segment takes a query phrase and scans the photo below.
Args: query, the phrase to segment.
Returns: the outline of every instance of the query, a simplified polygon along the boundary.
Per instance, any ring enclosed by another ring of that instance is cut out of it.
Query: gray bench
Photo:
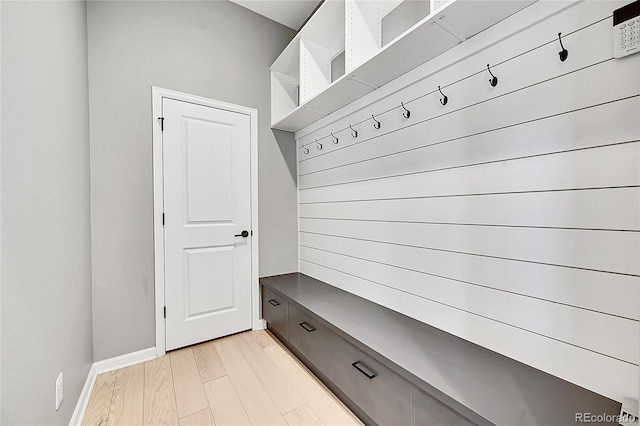
[[[267,322],[268,329],[299,357],[335,394],[367,424],[397,425],[542,425],[546,426],[575,424],[575,412],[619,414],[619,403],[430,326],[300,273],[261,278],[263,316]]]

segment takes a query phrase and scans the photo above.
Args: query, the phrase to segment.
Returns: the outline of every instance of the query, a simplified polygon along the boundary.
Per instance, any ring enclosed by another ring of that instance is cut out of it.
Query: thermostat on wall
[[[640,0],[637,0],[629,4],[618,9],[613,12],[613,54],[614,58],[620,58],[640,51]]]

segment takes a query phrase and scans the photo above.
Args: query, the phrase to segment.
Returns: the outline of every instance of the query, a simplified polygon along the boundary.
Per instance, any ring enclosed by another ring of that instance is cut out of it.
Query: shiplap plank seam
[[[300,205],[331,204],[336,203],[351,203],[371,201],[405,200],[422,199],[448,198],[463,197],[502,195],[529,194],[561,192],[601,190],[614,189],[623,189],[640,188],[640,185],[621,185],[617,186],[612,186],[569,188],[531,190],[492,192],[466,193],[460,194],[441,194],[435,195],[413,196],[363,198],[357,199],[335,200],[331,200],[299,202]]]
[[[301,248],[307,246],[359,257],[364,256],[369,260],[403,267],[408,269],[432,273],[442,277],[449,277],[464,282],[472,282],[502,290],[511,291],[537,298],[579,307],[594,311],[611,313],[624,318],[640,318],[640,307],[637,302],[640,298],[640,282],[636,277],[632,277],[535,264],[496,259],[401,246],[316,235],[306,233],[300,235]],[[606,280],[607,292],[603,294],[599,292]]]
[[[586,231],[625,232],[640,233],[640,230],[634,229],[602,228],[569,227],[553,226],[519,225],[495,224],[475,223],[453,222],[420,221],[402,220],[362,219],[339,217],[298,216],[301,218],[299,219],[322,220],[333,220],[348,221],[367,222],[390,223],[424,224],[435,225],[458,226],[471,226],[484,227],[507,228],[537,229],[560,230]]]
[[[337,272],[363,280],[367,281],[373,284],[385,287],[395,291],[399,291],[408,295],[435,303],[472,315],[476,316],[530,333],[558,342],[564,344],[568,345],[603,356],[634,366],[639,366],[639,364],[615,357],[605,353],[597,351],[565,341],[530,330],[512,324],[479,314],[448,304],[422,296],[400,289],[393,287],[365,278],[349,273],[324,265],[302,258],[300,258],[301,261],[310,263],[320,267],[330,269]]]
[[[393,290],[397,290],[417,297],[421,299],[441,304],[499,321],[629,362],[637,362],[640,345],[635,338],[638,331],[638,321],[565,306],[557,304],[477,286],[472,286],[456,281],[425,275],[419,272],[387,265],[377,262],[355,259],[325,251],[302,247],[301,256],[305,261],[328,266],[338,271],[372,281]],[[610,331],[617,330],[617,334]]]
[[[459,251],[432,247],[420,246],[409,244],[399,243],[387,241],[374,240],[340,235],[300,230],[300,233],[306,233],[341,238],[347,238],[362,241],[368,241],[393,245],[417,248],[427,250],[432,250],[471,256],[476,256],[510,261],[537,264],[556,267],[569,268],[580,270],[611,274],[635,277],[640,277],[640,275],[636,274],[590,268],[559,264],[523,259],[511,258],[507,257],[468,252]]]
[[[572,308],[579,309],[599,314],[606,315],[622,319],[636,322],[640,322],[639,318],[633,318],[604,311],[597,310],[561,302],[555,300],[526,294],[514,291],[493,287],[489,285],[481,284],[433,273],[405,267],[357,256],[320,248],[304,244],[300,244],[300,247],[323,251],[341,256],[348,257],[369,262],[373,262],[394,268],[403,269],[408,271],[453,281],[472,286],[481,287],[486,289],[534,299],[545,302],[566,306]]]
[[[320,187],[335,186],[361,182],[368,181],[372,181],[391,178],[421,174],[437,172],[484,165],[491,164],[501,163],[509,161],[520,160],[560,154],[604,148],[623,145],[638,143],[640,140],[631,140],[620,142],[589,147],[571,149],[530,155],[479,162],[453,166],[399,174],[389,175],[356,180],[339,182],[323,185],[309,186],[304,188],[300,188],[300,190],[320,188]],[[635,95],[634,97],[640,96],[640,95]]]

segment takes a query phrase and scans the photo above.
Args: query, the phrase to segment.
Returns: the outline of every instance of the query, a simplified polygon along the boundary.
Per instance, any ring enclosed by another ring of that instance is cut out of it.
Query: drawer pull
[[[307,323],[306,322],[302,322],[298,324],[301,327],[306,331],[310,333],[311,332],[315,331],[316,329],[311,326]]]
[[[271,299],[267,301],[271,304],[271,305],[275,307],[275,306],[279,306],[281,304],[274,299]]]
[[[364,375],[370,380],[374,379],[377,375],[375,372],[373,372],[365,366],[361,367],[360,368],[359,364],[363,364],[359,361],[357,361],[352,363],[352,366],[357,370]],[[370,371],[365,371],[368,370]]]

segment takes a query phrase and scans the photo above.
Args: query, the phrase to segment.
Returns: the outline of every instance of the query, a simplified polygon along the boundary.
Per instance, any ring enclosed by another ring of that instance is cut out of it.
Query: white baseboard
[[[254,323],[253,330],[263,330],[267,328],[266,320],[264,319],[260,319]]]
[[[84,385],[69,423],[72,426],[81,425],[85,413],[88,406],[89,401],[95,382],[97,375],[94,362],[91,367],[89,371]]]
[[[97,376],[101,374],[141,363],[157,358],[156,348],[152,347],[116,357],[100,361],[94,362],[90,369],[84,385],[69,423],[70,426],[82,425],[81,424],[84,417]]]
[[[94,363],[94,367],[96,368],[96,373],[100,374],[112,371],[148,361],[157,358],[156,352],[156,348],[154,347],[126,354],[116,357],[100,361]]]

